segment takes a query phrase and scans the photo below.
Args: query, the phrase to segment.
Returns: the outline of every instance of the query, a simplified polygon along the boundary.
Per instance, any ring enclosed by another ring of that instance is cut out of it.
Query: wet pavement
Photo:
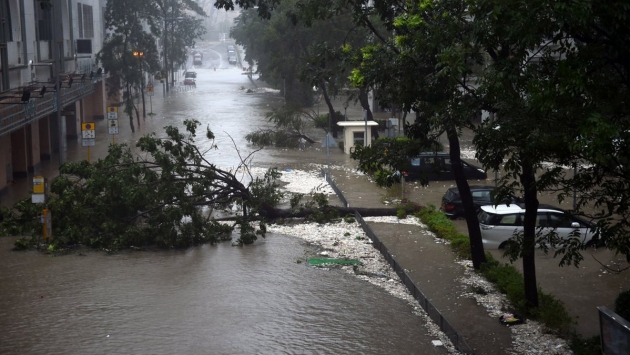
[[[320,270],[299,262],[312,252],[312,247],[296,239],[270,233],[266,238],[244,248],[232,248],[229,243],[172,251],[123,252],[109,255],[99,251],[79,250],[75,253],[55,257],[34,251],[10,252],[14,237],[0,238],[0,334],[0,354],[254,354],[321,354],[325,353],[360,354],[444,354],[444,349],[431,345],[432,336],[427,334],[422,321],[407,302],[340,270]],[[181,127],[184,119],[196,118],[215,132],[219,150],[208,150],[206,157],[219,166],[232,167],[239,163],[239,153],[246,155],[256,149],[245,144],[244,134],[266,124],[264,113],[280,100],[273,90],[245,91],[251,84],[238,69],[225,65],[219,69],[198,68],[197,90],[179,91],[161,100],[161,88],[157,87],[153,103],[154,116],[147,116],[132,133],[122,116],[116,143],[134,144],[142,135],[154,132],[159,136],[164,134],[163,125],[170,124]],[[322,149],[313,148],[303,153],[271,148],[256,154],[253,164],[260,167],[285,165],[302,168],[327,161]],[[106,134],[107,121],[97,123],[96,146],[90,149],[91,161],[103,157],[113,137]],[[16,183],[2,199],[3,206],[28,195],[30,178]],[[66,160],[87,159],[88,149],[70,141]],[[54,156],[52,161],[43,165],[41,173],[51,180],[58,173]],[[202,150],[212,145],[200,135],[198,143]]]
[[[448,247],[429,238],[420,238],[416,227],[372,223],[371,226],[422,290],[475,351],[480,354],[509,354],[511,340],[509,329],[500,325],[498,321],[487,316],[486,310],[470,299],[457,297],[462,288],[456,280],[463,276],[464,268],[454,262],[454,258]],[[244,140],[244,134],[266,124],[262,115],[265,110],[281,102],[276,92],[261,90],[251,95],[243,91],[251,85],[237,70],[224,65],[215,71],[212,67],[195,69],[200,73],[196,90],[181,92],[164,99],[153,99],[153,111],[157,114],[142,121],[139,129],[134,133],[125,130],[124,120],[120,121],[121,133],[115,141],[133,144],[141,135],[152,132],[163,134],[162,126],[169,124],[180,125],[184,118],[196,118],[203,122],[212,122],[211,128],[218,137],[216,142],[221,147],[238,147],[244,154],[252,150]],[[619,275],[604,272],[595,258],[606,265],[618,259],[607,250],[593,250],[579,268],[567,267],[559,268],[556,260],[544,255],[537,255],[538,280],[543,290],[554,295],[565,302],[570,313],[578,318],[577,329],[580,334],[590,336],[598,333],[597,306],[611,306],[620,291],[630,288],[630,279],[626,272]],[[375,207],[383,205],[383,200],[399,192],[377,187],[365,177],[354,173],[355,163],[339,149],[330,149],[330,160],[323,149],[315,143],[305,151],[268,148],[256,155],[255,164],[263,167],[276,166],[283,170],[311,167],[313,163],[322,168],[330,161],[333,177],[353,207]],[[405,186],[405,197],[424,205],[439,204],[443,192],[455,182],[432,182],[428,189],[411,183]],[[220,166],[233,166],[239,160],[235,149],[221,149],[212,153],[212,159]],[[29,180],[17,182],[1,200],[2,205],[8,205],[19,196],[23,197],[30,184]],[[112,137],[102,134],[97,137],[97,146],[91,150],[92,160],[105,156],[106,148]],[[71,141],[68,153],[68,160],[85,159],[87,151]],[[397,353],[430,353],[436,349],[429,345],[415,348]],[[57,174],[53,162],[43,167],[46,176],[50,178]],[[348,109],[348,117],[362,117],[361,109],[351,105]],[[184,354],[202,352],[201,347],[180,348]],[[239,118],[247,118],[248,125],[234,124]],[[197,251],[186,251],[185,255],[202,253],[205,247]],[[244,349],[235,345],[222,353]],[[461,232],[466,233],[464,224],[455,222]],[[103,132],[106,122],[97,122],[100,128],[97,132]],[[210,143],[199,139],[200,147],[208,147]],[[11,268],[20,265],[24,261],[14,260]],[[202,335],[197,335],[190,339],[192,345]],[[155,306],[170,307],[166,301]],[[207,48],[215,53],[220,57],[220,50]],[[499,252],[491,251],[495,257],[500,258]],[[162,94],[156,87],[156,97]],[[187,328],[177,328],[184,334]],[[370,353],[355,348],[355,352]],[[238,339],[232,339],[234,345]]]

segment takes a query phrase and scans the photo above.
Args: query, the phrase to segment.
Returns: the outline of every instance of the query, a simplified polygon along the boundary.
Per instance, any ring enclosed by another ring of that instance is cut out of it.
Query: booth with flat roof
[[[358,144],[366,145],[367,146],[371,145],[372,135],[372,131],[373,127],[378,126],[378,122],[373,121],[353,121],[344,121],[336,123],[340,126],[344,128],[344,151],[346,154],[350,154],[351,150]],[[366,129],[367,131],[367,137],[366,136]],[[366,141],[366,137],[367,139],[367,144]]]

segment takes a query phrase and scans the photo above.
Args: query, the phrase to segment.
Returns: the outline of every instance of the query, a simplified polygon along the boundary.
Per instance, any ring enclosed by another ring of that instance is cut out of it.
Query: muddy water
[[[228,245],[206,246],[180,251],[128,252],[111,255],[89,251],[54,257],[36,252],[10,252],[14,238],[0,238],[0,354],[358,354],[396,354],[437,353],[441,350],[432,347],[420,318],[411,314],[411,307],[404,302],[369,284],[339,270],[325,271],[297,263],[310,249],[296,239],[278,235],[271,235],[251,246],[239,249]],[[116,141],[132,144],[143,134],[154,132],[164,136],[163,125],[170,124],[181,127],[184,119],[194,118],[209,126],[218,137],[213,143],[199,134],[198,144],[212,162],[220,166],[236,166],[240,158],[235,146],[246,156],[253,148],[245,145],[244,134],[265,124],[264,113],[278,101],[277,95],[260,92],[247,95],[240,87],[252,87],[240,70],[223,65],[224,69],[198,68],[197,89],[164,99],[157,88],[153,103],[154,116],[148,116],[132,134],[125,119],[121,119],[121,132]],[[258,152],[256,162],[262,166],[288,162],[281,149]],[[92,160],[104,156],[110,136],[97,135],[97,146],[92,151]],[[68,159],[84,158],[85,148],[70,144]],[[321,163],[327,158],[314,148],[308,155]],[[210,150],[214,142],[220,146],[219,150]],[[312,159],[301,159],[306,164]]]
[[[174,252],[138,252],[110,255],[94,252],[52,258],[35,252],[9,252],[9,238],[0,238],[0,291],[0,354],[269,354],[316,353],[413,354],[419,346],[426,346],[425,332],[418,318],[410,314],[410,306],[381,290],[340,271],[321,271],[295,262],[304,257],[305,246],[293,238],[272,235],[248,248],[235,248],[227,245],[209,246]]]

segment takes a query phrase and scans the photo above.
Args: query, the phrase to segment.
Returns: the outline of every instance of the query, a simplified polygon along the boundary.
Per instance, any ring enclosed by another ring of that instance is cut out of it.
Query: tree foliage
[[[537,305],[534,255],[537,233],[535,223],[539,192],[556,192],[560,202],[579,192],[574,212],[598,220],[601,241],[630,259],[628,162],[630,131],[628,88],[630,63],[629,30],[625,24],[630,8],[625,1],[611,5],[588,1],[555,1],[545,0],[505,2],[493,0],[453,1],[428,0],[419,2],[302,0],[297,5],[314,20],[324,19],[343,9],[352,9],[354,22],[371,30],[373,40],[349,56],[355,64],[349,78],[355,86],[373,88],[380,100],[419,113],[420,118],[409,132],[411,139],[432,133],[445,133],[449,140],[453,164],[459,159],[459,134],[462,127],[474,130],[478,157],[486,168],[502,170],[504,174],[499,183],[499,194],[518,194],[525,196],[526,210],[524,234],[515,255],[523,257],[526,294],[531,305]],[[261,18],[270,18],[283,1],[221,0],[216,7],[231,7],[234,3],[246,8],[256,7]],[[563,254],[562,263],[577,263],[584,245],[579,243],[556,241],[556,254]],[[469,122],[483,109],[495,118],[477,126]],[[370,20],[370,15],[378,15],[386,31],[378,31]],[[468,226],[472,239],[476,223],[471,209]],[[463,198],[468,195],[465,181],[457,181]],[[374,149],[373,164],[378,164],[382,151]],[[578,167],[574,177],[566,167]],[[374,169],[368,162],[365,169]]]

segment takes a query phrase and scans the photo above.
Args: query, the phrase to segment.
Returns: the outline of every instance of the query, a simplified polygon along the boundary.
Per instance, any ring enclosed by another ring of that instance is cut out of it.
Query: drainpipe
[[[62,16],[61,11],[61,2],[54,2],[52,8],[52,53],[54,62],[53,69],[53,78],[55,78],[56,84],[56,95],[57,107],[56,116],[58,125],[59,153],[59,167],[64,163],[65,133],[63,129],[63,120],[61,113],[63,106],[61,91],[61,79],[60,81],[62,55],[63,35],[61,20]]]
[[[0,6],[0,61],[2,64],[1,87],[3,92],[10,89],[9,77],[8,50],[7,51],[8,34],[9,28],[7,19],[10,14],[5,14],[6,7],[6,3],[2,3]]]

